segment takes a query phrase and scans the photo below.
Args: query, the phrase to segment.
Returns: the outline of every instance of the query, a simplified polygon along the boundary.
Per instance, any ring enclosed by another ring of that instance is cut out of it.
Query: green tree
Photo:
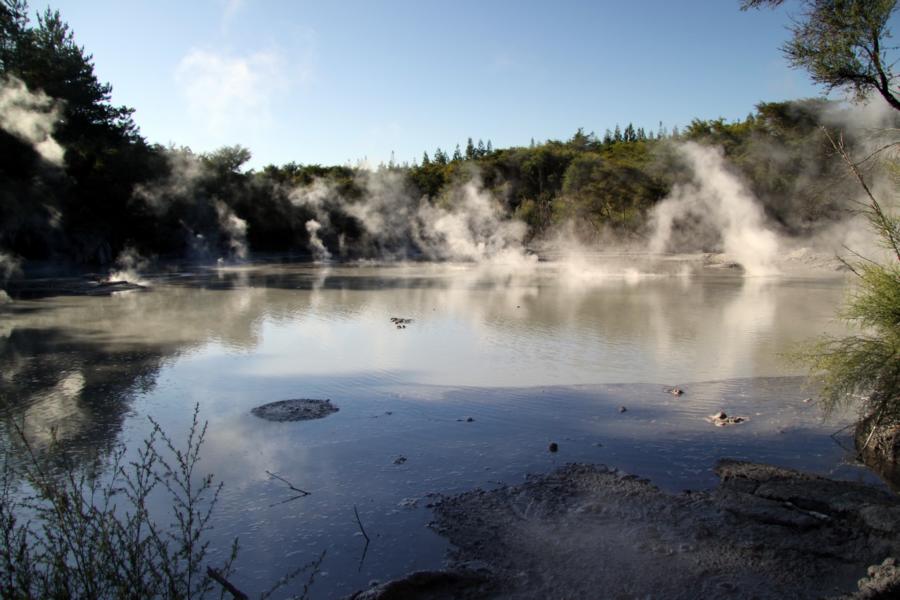
[[[466,160],[471,160],[477,157],[476,152],[475,146],[471,137],[469,137],[466,145],[465,152],[465,156]]]
[[[452,158],[452,162],[457,162],[462,160],[462,153],[459,144],[457,144],[454,151]]]
[[[826,86],[829,90],[843,88],[852,91],[859,100],[875,90],[894,108],[900,110],[900,100],[895,82],[897,77],[892,70],[894,59],[888,54],[892,49],[887,43],[891,36],[887,23],[896,8],[896,0],[802,0],[804,17],[798,20],[792,28],[793,37],[782,48],[792,66],[807,70],[815,82]],[[742,9],[780,5],[784,0],[744,0]]]

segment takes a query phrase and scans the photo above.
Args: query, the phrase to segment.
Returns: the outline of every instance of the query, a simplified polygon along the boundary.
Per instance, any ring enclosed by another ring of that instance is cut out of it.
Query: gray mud
[[[442,574],[420,573],[358,593],[354,598],[592,598],[825,598],[857,593],[859,598],[900,598],[900,574],[892,557],[900,556],[900,501],[886,492],[858,483],[835,481],[778,467],[724,460],[715,469],[722,483],[713,491],[665,494],[649,482],[600,465],[570,464],[548,475],[530,478],[521,485],[486,491],[477,490],[441,500],[436,506],[433,528],[455,545],[450,568]]]
[[[330,400],[310,399],[288,399],[265,404],[252,409],[251,413],[260,418],[271,421],[280,422],[313,420],[323,418],[338,411],[338,407],[332,404]]]

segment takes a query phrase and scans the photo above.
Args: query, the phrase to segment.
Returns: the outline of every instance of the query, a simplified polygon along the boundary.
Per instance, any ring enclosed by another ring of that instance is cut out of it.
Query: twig
[[[229,592],[235,600],[249,600],[248,596],[237,588],[216,570],[211,567],[207,567],[207,575],[222,586],[225,590]]]
[[[365,539],[365,544],[360,559],[358,567],[358,572],[361,572],[362,566],[365,560],[370,542],[370,539],[367,534],[364,528],[360,519],[356,505],[354,505],[354,511],[357,522],[360,530],[362,534]]]
[[[884,405],[879,412],[878,417],[873,421],[872,428],[862,448],[860,449],[860,453],[865,452],[881,421],[884,411]]]
[[[869,200],[869,206],[872,212],[872,216],[877,228],[883,233],[889,246],[893,251],[897,259],[900,260],[900,240],[888,217],[875,197],[859,169],[846,150],[841,136],[836,140],[824,125],[822,129],[832,146],[840,155],[865,192]]]
[[[290,489],[304,496],[311,495],[311,493],[296,487],[289,481],[282,477],[267,470],[265,472],[271,477],[279,480],[287,484]]]
[[[834,438],[837,435],[857,424],[853,422],[837,430],[831,434],[830,433],[830,437]]]
[[[282,577],[268,590],[260,595],[260,600],[266,600],[272,596],[277,590],[285,586],[297,577],[301,573],[308,570],[310,571],[310,575],[304,584],[302,592],[299,596],[293,597],[298,600],[307,598],[308,592],[314,581],[316,576],[320,571],[321,564],[325,557],[327,551],[323,550],[321,554],[314,560],[299,567],[292,572]]]
[[[370,539],[366,532],[360,519],[356,505],[354,505],[354,511],[357,522],[360,530],[365,539],[367,544],[370,542]]]
[[[290,489],[298,493],[297,495],[269,505],[270,508],[276,506],[297,500],[306,496],[311,495],[311,493],[296,487],[289,481],[282,477],[267,470],[265,472],[271,477],[279,480],[287,484]]]

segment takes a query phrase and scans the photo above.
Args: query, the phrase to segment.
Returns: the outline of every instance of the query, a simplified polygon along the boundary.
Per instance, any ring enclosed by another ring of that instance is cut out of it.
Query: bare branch
[[[216,570],[211,567],[207,567],[207,575],[222,586],[225,590],[229,592],[235,600],[249,600],[249,596],[248,596],[237,588]]]

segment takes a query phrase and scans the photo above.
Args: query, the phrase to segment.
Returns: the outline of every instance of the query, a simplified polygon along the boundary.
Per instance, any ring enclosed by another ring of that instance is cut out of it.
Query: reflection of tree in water
[[[59,450],[85,463],[103,456],[116,441],[133,398],[153,388],[163,363],[190,349],[212,341],[234,348],[251,348],[259,342],[259,324],[264,316],[286,317],[303,308],[294,295],[281,292],[275,300],[266,288],[244,287],[240,275],[179,281],[179,285],[157,285],[147,291],[116,296],[94,297],[45,294],[40,301],[20,301],[3,309],[0,341],[0,449],[18,439],[13,424],[21,424],[31,445],[45,452],[55,436]]]
[[[115,442],[133,397],[152,388],[165,356],[157,349],[117,348],[113,346],[93,344],[75,338],[58,328],[22,328],[13,330],[6,338],[0,337],[0,363],[3,367],[0,377],[0,413],[3,433],[0,442],[4,445],[17,442],[18,437],[13,424],[21,426],[30,444],[39,451],[47,451],[54,437],[60,451],[86,463],[105,454]]]

